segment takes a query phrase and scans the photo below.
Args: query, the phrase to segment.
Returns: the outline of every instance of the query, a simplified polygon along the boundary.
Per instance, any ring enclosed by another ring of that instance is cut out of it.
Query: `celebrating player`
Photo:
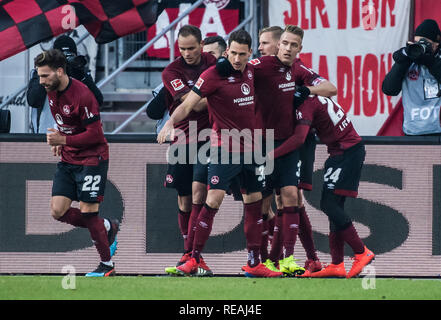
[[[335,90],[334,86],[306,67],[302,63],[297,57],[302,48],[303,31],[300,27],[288,25],[282,32],[277,47],[276,55],[263,57],[251,61],[255,69],[255,82],[257,101],[256,105],[258,122],[264,129],[274,129],[276,146],[281,144],[294,132],[293,113],[293,104],[302,102],[304,98],[295,91],[296,84],[301,86],[298,91],[312,92],[322,95],[332,95]],[[312,166],[315,151],[314,136],[307,140],[308,144],[300,149],[302,157],[299,166],[299,152],[295,151],[275,161],[275,170],[269,178],[264,192],[263,211],[264,218],[269,209],[274,188],[281,193],[282,207],[278,203],[277,225],[275,229],[270,258],[265,263],[270,269],[275,270],[274,264],[280,263],[280,269],[289,274],[305,271],[295,263],[293,255],[295,242],[298,234],[307,254],[305,268],[316,271],[322,268],[316,252],[312,237],[312,229],[307,215],[304,209],[302,193],[298,189],[298,178],[300,169],[301,187],[305,187],[305,180],[309,181],[308,186],[313,185],[306,176],[312,176]],[[279,27],[270,27],[261,31],[261,36],[265,41],[261,51],[267,53],[270,47],[270,40],[275,37],[262,37],[271,30],[279,31]],[[285,250],[285,258],[278,261],[281,255],[282,245]]]
[[[35,64],[40,81],[48,93],[49,103],[52,114],[57,124],[58,129],[48,128],[47,142],[51,147],[54,156],[61,156],[61,160],[58,164],[53,182],[51,204],[51,213],[56,220],[70,224],[77,227],[87,228],[101,258],[101,262],[97,268],[85,276],[104,277],[115,275],[115,267],[111,259],[116,249],[116,237],[119,227],[119,221],[111,221],[99,217],[99,205],[103,200],[108,168],[109,156],[109,151],[100,120],[99,105],[93,93],[81,82],[66,75],[66,59],[62,52],[56,49],[52,49],[39,54],[35,59]],[[71,207],[72,201],[79,201],[80,209]]]
[[[318,96],[314,96],[306,100],[296,111],[297,123],[293,135],[281,145],[269,154],[269,158],[279,158],[299,148],[306,138],[311,127],[316,129],[317,134],[321,141],[326,144],[330,155],[325,164],[324,173],[324,181],[320,205],[322,210],[328,217],[330,224],[329,242],[332,259],[332,263],[320,271],[309,273],[305,272],[303,276],[318,277],[344,277],[351,278],[360,274],[364,267],[374,259],[374,253],[366,247],[358,235],[349,215],[344,211],[344,204],[346,197],[358,197],[358,188],[361,172],[365,157],[365,148],[361,138],[357,133],[349,119],[341,107],[331,99]],[[355,255],[352,267],[347,274],[344,265],[344,246],[345,242],[351,247]]]
[[[208,174],[209,189],[206,202],[198,218],[192,255],[191,259],[177,269],[184,274],[192,274],[196,272],[200,261],[199,257],[210,234],[214,218],[233,179],[239,176],[241,180],[242,195],[244,203],[245,219],[245,235],[247,240],[248,262],[243,268],[247,275],[263,277],[279,277],[283,273],[270,271],[260,261],[259,254],[260,248],[262,219],[261,210],[262,198],[261,191],[264,185],[264,175],[256,175],[257,165],[253,158],[250,164],[246,162],[246,153],[252,151],[253,146],[252,133],[255,129],[254,80],[253,67],[247,63],[252,51],[250,35],[244,29],[231,33],[227,51],[228,59],[221,59],[215,67],[211,67],[201,75],[193,90],[164,127],[158,136],[158,142],[164,142],[167,136],[173,132],[173,123],[177,122],[196,108],[198,103],[203,97],[207,97],[209,114],[212,122],[212,131],[210,155],[211,159]],[[222,136],[224,130],[242,132],[248,129],[251,135],[240,141],[240,150],[235,150],[229,140],[236,140],[234,136]],[[223,162],[221,158],[226,150],[228,163]],[[238,164],[234,164],[233,159],[239,160]]]
[[[198,148],[205,142],[199,142],[190,136],[189,126],[192,120],[197,126],[197,133],[209,126],[208,114],[206,110],[199,112],[192,112],[178,122],[174,123],[174,127],[181,130],[185,135],[186,158],[184,163],[169,164],[165,183],[165,187],[174,188],[178,191],[178,205],[179,209],[178,220],[179,227],[184,240],[184,253],[177,265],[181,265],[189,260],[193,242],[194,226],[201,210],[206,197],[207,181],[206,170],[201,163],[192,164],[195,154],[190,154],[190,144],[198,144]],[[185,25],[178,31],[178,44],[181,56],[166,67],[162,74],[163,83],[170,97],[169,112],[172,116],[176,109],[188,96],[201,73],[216,62],[216,58],[210,53],[201,52],[203,45],[201,32],[197,27],[190,25]],[[211,271],[202,259],[200,274],[210,275]],[[176,268],[166,268],[167,273],[176,274]],[[202,99],[199,103],[205,110],[206,99]],[[172,144],[182,143],[177,138]],[[175,148],[173,152],[178,152],[180,148]]]

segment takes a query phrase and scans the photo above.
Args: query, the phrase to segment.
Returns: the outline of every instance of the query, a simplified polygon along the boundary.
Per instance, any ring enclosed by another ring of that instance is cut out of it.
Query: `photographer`
[[[77,54],[77,48],[74,40],[68,36],[62,35],[56,39],[52,48],[61,50],[67,59],[67,69],[66,71],[69,76],[81,81],[91,90],[97,100],[99,105],[101,106],[103,102],[103,95],[96,85],[90,74],[86,68],[87,61],[85,57]],[[54,120],[50,110],[46,91],[42,85],[40,85],[40,80],[35,69],[31,73],[31,78],[29,82],[26,95],[28,104],[32,107],[32,125],[34,133],[46,133],[47,128],[54,128]]]
[[[386,95],[393,96],[398,95],[402,90],[402,100],[404,112],[403,131],[406,135],[437,135],[441,134],[440,116],[441,96],[441,64],[440,45],[441,33],[438,25],[436,21],[428,19],[423,21],[416,29],[414,37],[414,42],[410,42],[404,47],[396,51],[393,55],[395,63],[390,71],[386,76],[382,85],[382,90]]]

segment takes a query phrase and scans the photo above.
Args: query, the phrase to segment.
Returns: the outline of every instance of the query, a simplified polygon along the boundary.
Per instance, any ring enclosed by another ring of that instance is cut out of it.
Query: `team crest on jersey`
[[[296,110],[296,116],[297,120],[299,120],[303,118],[302,112],[298,110]]]
[[[408,74],[409,81],[410,80],[414,81],[418,80],[419,76],[419,71],[415,69],[413,70],[411,70]]]
[[[180,89],[184,88],[184,85],[181,79],[176,79],[171,81],[171,84],[175,91],[179,91]]]
[[[215,185],[219,183],[219,177],[217,176],[213,176],[211,179],[211,184]]]
[[[285,77],[287,81],[291,81],[292,77],[291,71],[289,71],[287,72]]]
[[[261,61],[260,60],[256,58],[256,59],[251,60],[248,62],[252,65],[257,65],[261,63]]]
[[[60,126],[64,124],[63,119],[61,115],[57,113],[55,116],[56,121],[59,126],[60,124]]]
[[[195,85],[196,88],[198,89],[202,88],[201,87],[204,82],[205,81],[201,78],[199,78]]]
[[[241,90],[244,95],[249,95],[251,91],[250,86],[248,84],[244,83],[241,86]]]
[[[70,108],[70,106],[68,105],[64,105],[63,108],[63,112],[65,115],[69,115],[71,111]]]
[[[251,80],[253,77],[253,75],[251,71],[249,69],[247,74],[249,79]]]

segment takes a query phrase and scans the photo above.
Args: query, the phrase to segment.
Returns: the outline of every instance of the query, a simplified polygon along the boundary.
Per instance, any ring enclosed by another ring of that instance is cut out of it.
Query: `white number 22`
[[[88,176],[85,176],[83,185],[82,190],[83,191],[99,191],[99,186],[98,186],[101,180],[101,176],[99,175],[94,176],[90,175],[86,175]]]

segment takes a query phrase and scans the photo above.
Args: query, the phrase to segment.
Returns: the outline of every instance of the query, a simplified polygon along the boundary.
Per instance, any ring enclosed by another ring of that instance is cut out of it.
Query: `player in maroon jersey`
[[[360,274],[364,267],[374,259],[374,253],[366,247],[358,235],[350,217],[344,210],[345,197],[357,197],[361,171],[365,157],[365,148],[361,138],[357,133],[343,109],[331,99],[325,97],[315,96],[307,99],[296,111],[296,126],[293,135],[281,145],[269,154],[269,158],[279,158],[290,152],[299,148],[303,143],[311,127],[315,128],[320,141],[327,145],[329,157],[325,163],[324,180],[320,206],[322,211],[327,215],[330,222],[329,242],[332,259],[332,263],[320,271],[311,273],[305,273],[304,276],[317,277],[344,277],[351,278]],[[351,270],[347,274],[344,265],[344,245],[345,241],[352,249],[355,256]]]
[[[256,107],[258,121],[264,129],[273,129],[275,136],[275,145],[277,146],[290,137],[294,129],[293,114],[294,93],[297,85],[304,86],[307,91],[322,95],[333,95],[336,91],[335,87],[328,81],[304,66],[297,56],[302,48],[303,31],[300,27],[287,25],[280,36],[275,55],[267,55],[249,62],[255,66]],[[304,208],[302,194],[298,187],[299,173],[301,169],[300,181],[304,189],[305,172],[310,171],[312,176],[312,170],[304,170],[313,160],[316,145],[309,143],[301,149],[302,153],[301,164],[297,165],[299,161],[299,151],[294,151],[275,162],[275,170],[268,178],[268,184],[264,191],[263,212],[264,218],[269,210],[274,188],[281,193],[282,205],[277,202],[278,208],[277,228],[275,228],[275,238],[269,258],[265,263],[270,268],[274,268],[274,263],[279,263],[280,269],[289,274],[305,271],[294,262],[293,254],[297,233],[307,253],[305,268],[315,271],[322,269],[317,255],[312,237],[312,228]],[[278,261],[281,254],[282,244],[285,251],[285,258]],[[262,32],[271,33],[265,30],[280,30],[275,27],[262,30]],[[261,47],[264,54],[269,52],[263,50],[269,47],[269,44]]]
[[[206,96],[208,110],[212,124],[210,160],[208,175],[209,189],[206,201],[197,221],[195,237],[193,247],[192,258],[177,269],[184,274],[190,274],[195,273],[199,264],[199,256],[210,234],[215,216],[222,202],[226,192],[232,180],[239,176],[241,180],[242,193],[245,215],[245,235],[247,240],[248,262],[243,268],[247,276],[278,277],[283,273],[270,271],[260,261],[259,254],[260,248],[262,219],[261,210],[262,198],[261,191],[264,185],[264,174],[256,175],[258,167],[254,159],[249,163],[245,162],[246,155],[253,151],[253,141],[252,136],[255,128],[254,79],[253,67],[247,63],[251,53],[251,37],[246,31],[241,30],[231,33],[227,51],[228,59],[220,59],[215,67],[211,67],[202,74],[187,98],[166,123],[158,136],[158,142],[163,143],[169,134],[173,135],[173,123],[178,122],[193,110],[198,110],[197,104]],[[234,135],[226,136],[221,132],[231,131],[251,133],[242,140]],[[219,158],[226,153],[227,164]],[[238,161],[237,165],[231,161],[233,157]],[[232,140],[239,143],[231,144]]]
[[[111,259],[116,249],[116,237],[119,227],[119,222],[98,217],[100,203],[103,199],[108,170],[109,154],[108,145],[104,135],[100,118],[98,102],[91,91],[83,83],[67,76],[66,71],[66,60],[62,52],[56,49],[52,49],[39,54],[35,59],[35,64],[40,80],[40,84],[44,86],[48,94],[49,103],[52,114],[57,124],[57,129],[48,128],[47,141],[55,157],[61,155],[61,161],[57,164],[57,168],[53,182],[51,204],[51,214],[56,220],[80,227],[87,228],[101,258],[101,262],[95,271],[86,274],[86,276],[110,276],[115,274],[114,264]],[[79,209],[71,207],[72,201],[79,201],[80,205]]]
[[[182,135],[173,141],[169,152],[175,156],[179,153],[179,144],[185,144],[186,156],[184,160],[174,164],[169,163],[165,183],[165,187],[177,189],[178,196],[178,224],[184,240],[184,253],[177,265],[178,266],[189,260],[192,249],[192,241],[194,234],[194,225],[205,201],[207,185],[206,168],[204,171],[204,165],[198,162],[194,163],[195,154],[191,154],[191,149],[196,151],[205,143],[191,140],[190,129],[190,122],[196,123],[196,133],[210,126],[207,110],[201,112],[191,112],[186,118],[174,124],[175,129],[179,129]],[[178,31],[178,45],[181,56],[167,66],[162,73],[162,79],[170,102],[168,106],[169,114],[173,114],[175,110],[186,98],[202,72],[216,63],[216,58],[210,53],[202,52],[203,46],[201,31],[197,27],[190,25],[185,25]],[[211,271],[202,259],[200,272],[206,275],[210,275]],[[167,273],[175,274],[176,268],[166,268]],[[201,105],[206,105],[206,99],[202,99]],[[190,147],[195,144],[195,148]]]

